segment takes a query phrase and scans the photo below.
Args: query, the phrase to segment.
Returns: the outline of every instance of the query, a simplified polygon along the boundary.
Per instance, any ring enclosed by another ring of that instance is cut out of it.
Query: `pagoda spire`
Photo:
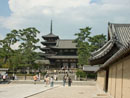
[[[51,21],[50,32],[51,35],[52,33],[52,19]]]

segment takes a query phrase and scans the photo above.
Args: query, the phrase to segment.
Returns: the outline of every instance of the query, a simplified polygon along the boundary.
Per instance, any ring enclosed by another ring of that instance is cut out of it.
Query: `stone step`
[[[17,76],[17,79],[20,80],[33,80],[33,76]],[[58,80],[63,80],[63,76],[66,75],[62,73],[60,74],[56,74],[57,76]],[[69,75],[73,81],[74,79],[75,81],[75,76],[76,74],[75,73],[71,74],[73,73],[69,74]],[[49,76],[54,76],[55,74],[49,74]],[[41,76],[41,80],[42,79],[45,77]]]
[[[72,81],[72,85],[80,86],[84,85],[82,86],[86,85],[95,86],[96,84],[96,82],[94,81]],[[11,84],[34,84],[34,81],[30,80],[13,80],[15,81],[10,81]],[[63,81],[55,81],[54,84],[58,85],[62,85],[63,83]],[[35,82],[38,84],[42,84],[46,83],[42,80],[40,81]],[[67,86],[67,83],[66,84]]]

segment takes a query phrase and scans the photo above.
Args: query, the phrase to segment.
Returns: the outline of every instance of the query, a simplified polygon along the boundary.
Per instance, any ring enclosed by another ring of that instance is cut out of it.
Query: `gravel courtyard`
[[[68,86],[64,87],[61,86],[41,93],[40,93],[33,96],[27,98],[93,98],[91,97],[95,96],[96,93],[98,93],[98,91],[96,87],[97,86],[78,86],[66,87]]]
[[[32,84],[32,81],[18,81],[11,84],[0,84],[0,98],[94,98],[92,97],[96,95],[96,94],[100,92],[100,90],[96,87],[95,82],[96,81],[88,81],[85,83],[81,81],[82,82],[78,82],[76,81],[72,83],[74,84],[70,87],[69,88],[67,84],[64,88],[59,80],[57,83],[56,82],[54,87],[46,86],[44,85],[46,84],[35,84],[37,85]],[[25,83],[31,83],[29,84],[23,84]]]

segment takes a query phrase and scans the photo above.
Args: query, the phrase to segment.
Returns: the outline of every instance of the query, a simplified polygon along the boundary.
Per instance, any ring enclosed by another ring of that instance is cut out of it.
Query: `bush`
[[[77,70],[76,74],[78,77],[85,78],[86,77],[86,73],[85,72],[81,70]]]
[[[88,73],[87,75],[87,79],[88,78],[94,79],[96,76],[96,74],[94,73]]]

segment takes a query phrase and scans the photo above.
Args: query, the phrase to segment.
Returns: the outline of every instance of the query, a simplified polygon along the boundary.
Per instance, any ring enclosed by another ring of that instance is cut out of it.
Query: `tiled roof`
[[[59,59],[78,59],[78,56],[51,56],[48,58]]]
[[[114,44],[113,40],[109,40],[104,46],[91,54],[92,55],[90,59],[90,60],[97,59],[104,56],[105,55],[110,51]]]
[[[68,49],[71,48],[69,49],[73,48],[76,49],[77,47],[76,48],[76,43],[73,42],[73,40],[57,40],[57,43],[55,47],[52,48],[57,48]]]
[[[122,58],[120,57],[122,57],[129,54],[130,52],[130,44],[128,43],[127,45],[123,47],[110,58],[100,67],[100,69],[104,68],[110,65],[116,61],[120,59]]]
[[[115,24],[109,23],[109,31],[110,29],[109,33],[112,35],[110,36],[115,36],[115,38],[113,37],[115,39],[116,39],[117,42],[124,46],[127,45],[127,44],[130,40],[130,24]],[[111,38],[111,39],[112,39],[113,38]]]
[[[108,26],[108,42],[101,48],[93,53],[92,54],[90,60],[91,62],[90,63],[97,59],[99,59],[104,56],[106,56],[109,51],[112,50],[114,43],[115,45],[116,46],[118,50],[114,52],[116,53],[115,54],[121,49],[123,48],[121,47],[127,46],[127,45],[130,40],[130,24],[117,24],[109,23]],[[110,58],[106,59],[109,60],[109,59]]]
[[[50,64],[50,61],[48,60],[36,60],[35,63],[40,64],[46,64],[46,65]]]
[[[42,48],[40,48],[40,50],[45,51],[45,50],[49,50],[51,48],[44,47]]]
[[[88,65],[84,65],[83,67],[83,71],[94,72],[95,72],[99,69],[99,65],[93,65],[95,66]]]
[[[45,41],[40,43],[45,44],[50,44],[57,43],[55,41],[51,42]]]
[[[44,36],[41,37],[45,38],[49,37],[47,38],[51,37],[55,37],[59,38],[59,36],[52,34],[54,33],[50,33]]]

